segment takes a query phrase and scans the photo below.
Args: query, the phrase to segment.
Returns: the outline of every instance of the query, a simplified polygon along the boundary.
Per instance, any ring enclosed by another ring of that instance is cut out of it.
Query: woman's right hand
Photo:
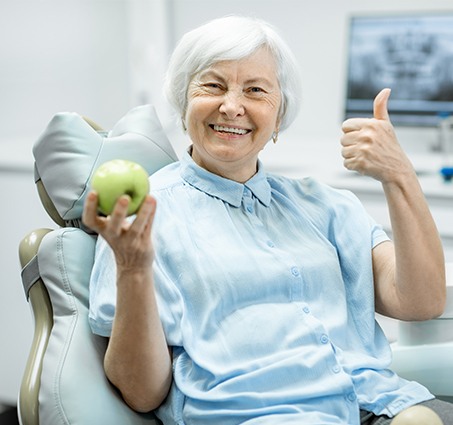
[[[111,215],[105,217],[98,214],[98,197],[95,191],[90,191],[86,199],[83,212],[82,220],[84,224],[104,238],[112,249],[115,255],[117,266],[123,270],[133,270],[137,271],[149,268],[152,262],[154,255],[151,239],[151,230],[156,208],[156,201],[151,195],[147,195],[142,204],[134,220],[127,219],[126,217],[128,206],[130,201],[129,197],[125,195],[119,198]]]

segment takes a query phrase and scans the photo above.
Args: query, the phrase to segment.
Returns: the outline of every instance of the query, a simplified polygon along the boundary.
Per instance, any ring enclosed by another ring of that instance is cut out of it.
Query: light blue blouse
[[[405,381],[389,370],[391,352],[388,342],[375,320],[371,249],[388,238],[382,229],[369,217],[356,197],[350,192],[333,189],[310,178],[295,180],[265,173],[262,167],[247,183],[241,184],[210,173],[195,164],[188,153],[180,162],[169,165],[151,177],[151,189],[159,202],[153,232],[156,255],[154,271],[160,315],[169,345],[173,347],[174,382],[169,397],[156,414],[166,423],[206,425],[219,424],[360,424],[359,409],[392,415],[413,404],[434,397],[418,383]],[[105,242],[99,238],[90,291],[90,323],[94,332],[106,336],[110,335],[115,306],[115,265],[112,253]]]

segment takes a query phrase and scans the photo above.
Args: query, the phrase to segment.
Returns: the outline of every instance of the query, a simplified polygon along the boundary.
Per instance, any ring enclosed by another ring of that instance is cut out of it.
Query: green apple
[[[139,208],[149,191],[149,176],[146,170],[140,165],[132,161],[117,159],[105,162],[99,166],[93,175],[91,182],[91,188],[97,192],[98,196],[98,208],[101,213],[105,215],[111,214],[119,197],[123,195],[128,195],[130,199],[127,215],[133,215]]]

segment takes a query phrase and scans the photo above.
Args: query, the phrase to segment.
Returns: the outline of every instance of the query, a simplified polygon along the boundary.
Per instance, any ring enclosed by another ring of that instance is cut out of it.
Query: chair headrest
[[[111,159],[124,159],[134,161],[141,165],[151,174],[166,165],[175,161],[177,157],[163,129],[153,106],[146,105],[132,109],[108,132],[102,131],[78,114],[66,112],[56,114],[49,123],[43,133],[33,146],[33,153],[35,160],[35,181],[42,186],[39,193],[47,212],[59,224],[81,218],[84,200],[89,188],[91,177],[100,164]]]

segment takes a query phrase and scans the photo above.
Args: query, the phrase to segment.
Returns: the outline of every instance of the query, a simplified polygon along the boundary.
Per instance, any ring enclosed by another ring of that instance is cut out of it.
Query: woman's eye
[[[265,93],[264,89],[263,89],[260,87],[250,87],[248,90],[249,93],[254,94],[263,94]]]
[[[205,83],[204,85],[205,89],[209,90],[210,91],[218,91],[222,90],[222,86],[218,83]]]

